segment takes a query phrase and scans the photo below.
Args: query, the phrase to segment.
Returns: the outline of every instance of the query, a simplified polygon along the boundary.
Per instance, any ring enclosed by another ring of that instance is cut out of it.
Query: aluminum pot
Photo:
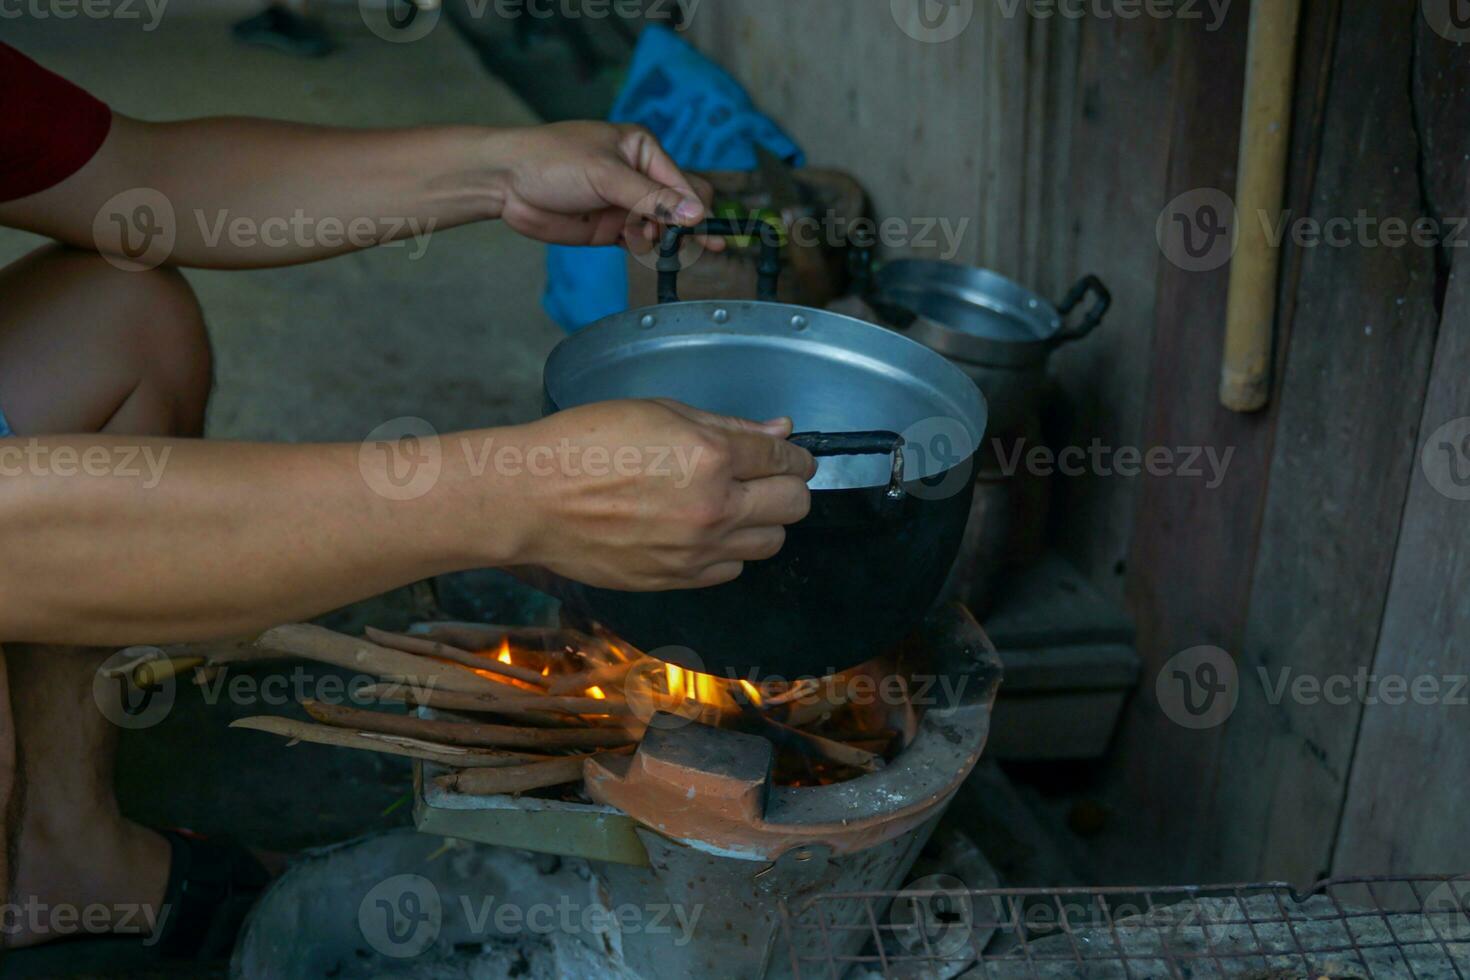
[[[820,457],[809,517],[789,529],[784,550],[768,561],[749,563],[739,579],[715,588],[644,594],[580,587],[568,599],[643,651],[696,671],[735,676],[820,676],[859,664],[899,641],[917,626],[939,593],[961,541],[972,497],[974,456],[986,428],[986,400],[964,373],[925,346],[875,324],[842,315],[774,302],[781,239],[766,222],[709,221],[693,231],[699,234],[760,236],[762,253],[757,301],[677,301],[678,246],[687,229],[671,229],[659,246],[660,304],[608,317],[563,340],[548,359],[544,377],[547,413],[612,399],[666,397],[709,411],[749,418],[793,417],[801,434],[792,438]]]
[[[868,301],[888,325],[947,357],[963,369],[987,396],[992,412],[990,430],[993,437],[1010,438],[1022,430],[1038,410],[1049,355],[1061,345],[1084,338],[1101,324],[1111,304],[1111,293],[1095,275],[1084,276],[1056,305],[1017,283],[990,270],[935,260],[901,260],[885,264],[874,277],[871,272],[871,250],[860,246],[856,254],[863,267],[855,270]],[[1095,300],[1077,322],[1068,326],[1067,319],[1090,293]]]

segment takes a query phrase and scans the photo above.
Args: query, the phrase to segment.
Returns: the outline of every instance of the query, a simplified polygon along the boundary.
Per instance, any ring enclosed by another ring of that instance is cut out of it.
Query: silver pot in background
[[[901,260],[885,265],[872,280],[867,300],[889,326],[942,354],[964,370],[986,395],[991,411],[991,437],[1005,439],[1019,435],[1038,413],[1049,355],[1061,345],[1085,338],[1102,322],[1111,304],[1111,294],[1096,276],[1084,276],[1056,306],[1010,279],[988,270],[932,260]],[[1077,323],[1068,326],[1067,319],[1090,292],[1096,299]]]
[[[978,455],[976,486],[966,536],[942,595],[964,600],[977,615],[983,615],[992,603],[1000,577],[1007,569],[1036,561],[1044,551],[1050,480],[1022,469],[1003,473],[996,447],[1013,454],[1022,440],[1027,449],[1042,442],[1041,405],[1048,386],[1047,365],[1051,353],[1063,344],[1085,338],[1102,322],[1111,304],[1110,292],[1096,276],[1085,276],[1055,305],[1015,282],[990,270],[931,260],[898,260],[872,274],[872,248],[854,243],[852,277],[857,295],[838,302],[832,308],[879,322],[939,352],[964,371],[985,395],[990,413],[987,443]],[[1096,298],[1075,323],[1067,321],[1090,293]]]

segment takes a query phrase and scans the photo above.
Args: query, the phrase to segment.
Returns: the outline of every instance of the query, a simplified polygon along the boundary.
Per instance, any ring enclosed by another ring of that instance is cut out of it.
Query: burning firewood
[[[570,726],[593,727],[605,725],[620,727],[620,723],[610,715],[597,717],[542,710],[525,710],[513,699],[499,699],[478,695],[426,690],[395,683],[380,683],[359,688],[358,697],[386,704],[403,704],[413,707],[427,707],[440,711],[457,712],[469,714],[492,714],[509,721],[532,727],[566,727]]]
[[[305,658],[400,681],[427,689],[438,689],[471,693],[499,693],[506,685],[473,672],[437,663],[426,657],[385,648],[364,640],[356,639],[311,625],[278,626],[261,636],[260,644]]]
[[[547,685],[547,679],[537,671],[497,660],[492,656],[474,653],[427,638],[391,633],[368,627],[365,632],[369,639],[386,648],[450,661],[472,669],[503,675],[540,689]]]
[[[265,633],[255,646],[374,674],[382,680],[356,692],[376,702],[431,709],[433,718],[306,701],[302,705],[318,724],[278,718],[249,718],[234,724],[293,739],[407,756],[456,770],[435,780],[446,789],[473,794],[518,793],[580,781],[585,754],[559,755],[580,750],[633,751],[657,711],[705,724],[734,727],[766,738],[777,746],[777,769],[798,785],[875,772],[884,766],[884,753],[902,739],[886,716],[849,705],[849,683],[860,671],[786,686],[712,677],[654,660],[601,636],[558,630],[503,630],[492,627],[439,627],[423,637],[368,629],[366,639],[356,639],[311,626],[283,626]],[[156,664],[155,657],[124,665],[132,670]]]
[[[557,677],[551,680],[548,690],[551,695],[564,695],[587,690],[594,687],[605,689],[621,686],[635,665],[632,661],[604,665],[593,670]]]
[[[636,740],[625,730],[605,728],[586,728],[551,730],[428,719],[328,704],[308,699],[302,702],[303,708],[317,721],[336,727],[411,737],[435,743],[471,747],[548,750],[602,748],[629,744]]]

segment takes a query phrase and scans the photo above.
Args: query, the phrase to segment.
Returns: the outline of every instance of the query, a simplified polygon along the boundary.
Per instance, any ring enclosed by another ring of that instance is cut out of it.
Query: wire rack
[[[794,977],[852,978],[873,975],[913,978],[981,977],[1002,978],[1245,978],[1267,980],[1304,977],[1348,980],[1409,977],[1418,980],[1470,980],[1470,874],[1336,878],[1323,881],[1303,895],[1282,883],[1144,888],[966,889],[955,879],[919,891],[828,893],[782,909]]]

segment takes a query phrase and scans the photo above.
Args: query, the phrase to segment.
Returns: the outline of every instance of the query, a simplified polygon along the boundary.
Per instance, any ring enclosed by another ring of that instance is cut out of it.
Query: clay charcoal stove
[[[950,799],[982,753],[1000,672],[994,650],[967,611],[955,605],[932,614],[918,633],[883,658],[835,677],[773,682],[755,678],[715,678],[660,665],[654,668],[666,684],[625,686],[637,722],[646,726],[636,750],[587,757],[581,787],[558,786],[520,795],[469,793],[448,768],[427,760],[416,765],[416,824],[425,833],[587,860],[599,900],[606,908],[675,906],[702,910],[691,936],[644,930],[607,934],[603,952],[616,967],[642,977],[776,977],[788,975],[793,958],[781,927],[782,906],[826,892],[893,888],[901,884]],[[869,938],[863,928],[816,940],[851,956]],[[856,902],[846,912],[851,927],[871,910]],[[783,720],[754,721],[757,711]]]

